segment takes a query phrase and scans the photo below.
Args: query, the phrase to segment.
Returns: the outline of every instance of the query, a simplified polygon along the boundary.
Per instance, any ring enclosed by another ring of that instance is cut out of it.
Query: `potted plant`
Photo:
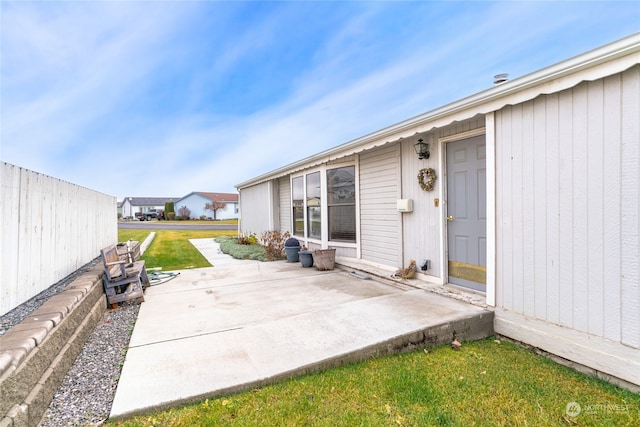
[[[294,263],[299,261],[299,256],[300,246],[299,241],[295,238],[291,237],[285,241],[284,248],[287,260],[287,262]]]
[[[307,250],[307,249],[304,245],[299,253],[299,256],[302,266],[306,268],[314,266],[313,265],[313,258],[312,251]]]

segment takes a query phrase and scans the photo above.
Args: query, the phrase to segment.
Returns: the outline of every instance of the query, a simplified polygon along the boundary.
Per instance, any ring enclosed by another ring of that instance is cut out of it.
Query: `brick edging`
[[[51,297],[41,306],[0,338],[0,427],[27,426],[37,426],[42,418],[62,380],[107,309],[102,282],[103,269],[101,265],[93,268],[75,279],[61,292]]]

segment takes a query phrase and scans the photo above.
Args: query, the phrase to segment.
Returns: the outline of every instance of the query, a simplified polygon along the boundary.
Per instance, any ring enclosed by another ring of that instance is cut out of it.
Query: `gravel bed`
[[[121,303],[118,309],[107,311],[90,336],[76,360],[63,380],[41,422],[40,427],[79,426],[100,425],[108,418],[131,335],[140,306],[137,302]]]
[[[108,310],[89,337],[80,353],[59,387],[40,425],[42,427],[78,426],[101,425],[109,416],[118,381],[140,305],[134,302],[119,303],[119,308],[115,310]],[[61,292],[78,276],[91,269],[102,260],[97,258],[29,300],[0,317],[0,336],[4,335],[12,326],[17,325],[51,297]]]

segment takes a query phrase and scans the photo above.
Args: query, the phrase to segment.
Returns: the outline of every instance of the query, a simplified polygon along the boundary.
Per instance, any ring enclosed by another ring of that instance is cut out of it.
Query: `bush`
[[[268,261],[270,260],[266,253],[265,248],[259,245],[247,245],[239,244],[238,238],[227,236],[221,236],[214,239],[220,244],[220,248],[222,252],[231,256],[237,259],[249,259],[261,261]]]
[[[191,214],[191,213],[190,209],[186,206],[183,206],[178,209],[179,219],[189,219]]]
[[[276,230],[273,231],[269,231],[263,232],[261,237],[260,242],[265,248],[267,255],[270,259],[284,259],[284,243],[290,236],[289,232],[281,233]]]
[[[299,247],[300,245],[300,244],[297,238],[292,237],[288,239],[287,239],[284,244],[285,247]]]
[[[258,243],[258,241],[257,236],[254,234],[256,233],[252,233],[248,235],[243,234],[239,236],[237,240],[238,244],[243,245],[254,245]]]
[[[176,219],[176,215],[175,212],[170,212],[166,213],[166,216],[168,220],[174,220]]]
[[[165,202],[165,209],[164,207],[165,216],[170,219],[172,219],[170,216],[171,213],[173,213],[173,217],[175,218],[175,213],[174,202]]]

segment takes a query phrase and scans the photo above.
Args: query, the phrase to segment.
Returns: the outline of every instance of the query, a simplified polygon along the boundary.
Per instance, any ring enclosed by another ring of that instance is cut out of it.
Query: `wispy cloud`
[[[516,77],[639,30],[632,3],[515,2],[471,3],[439,2],[362,3],[114,2],[29,3],[1,2],[2,23],[0,58],[2,62],[0,154],[3,160],[118,196],[181,196],[193,191],[232,191],[234,184],[491,86],[492,75],[505,71]],[[116,177],[105,181],[105,173]]]

